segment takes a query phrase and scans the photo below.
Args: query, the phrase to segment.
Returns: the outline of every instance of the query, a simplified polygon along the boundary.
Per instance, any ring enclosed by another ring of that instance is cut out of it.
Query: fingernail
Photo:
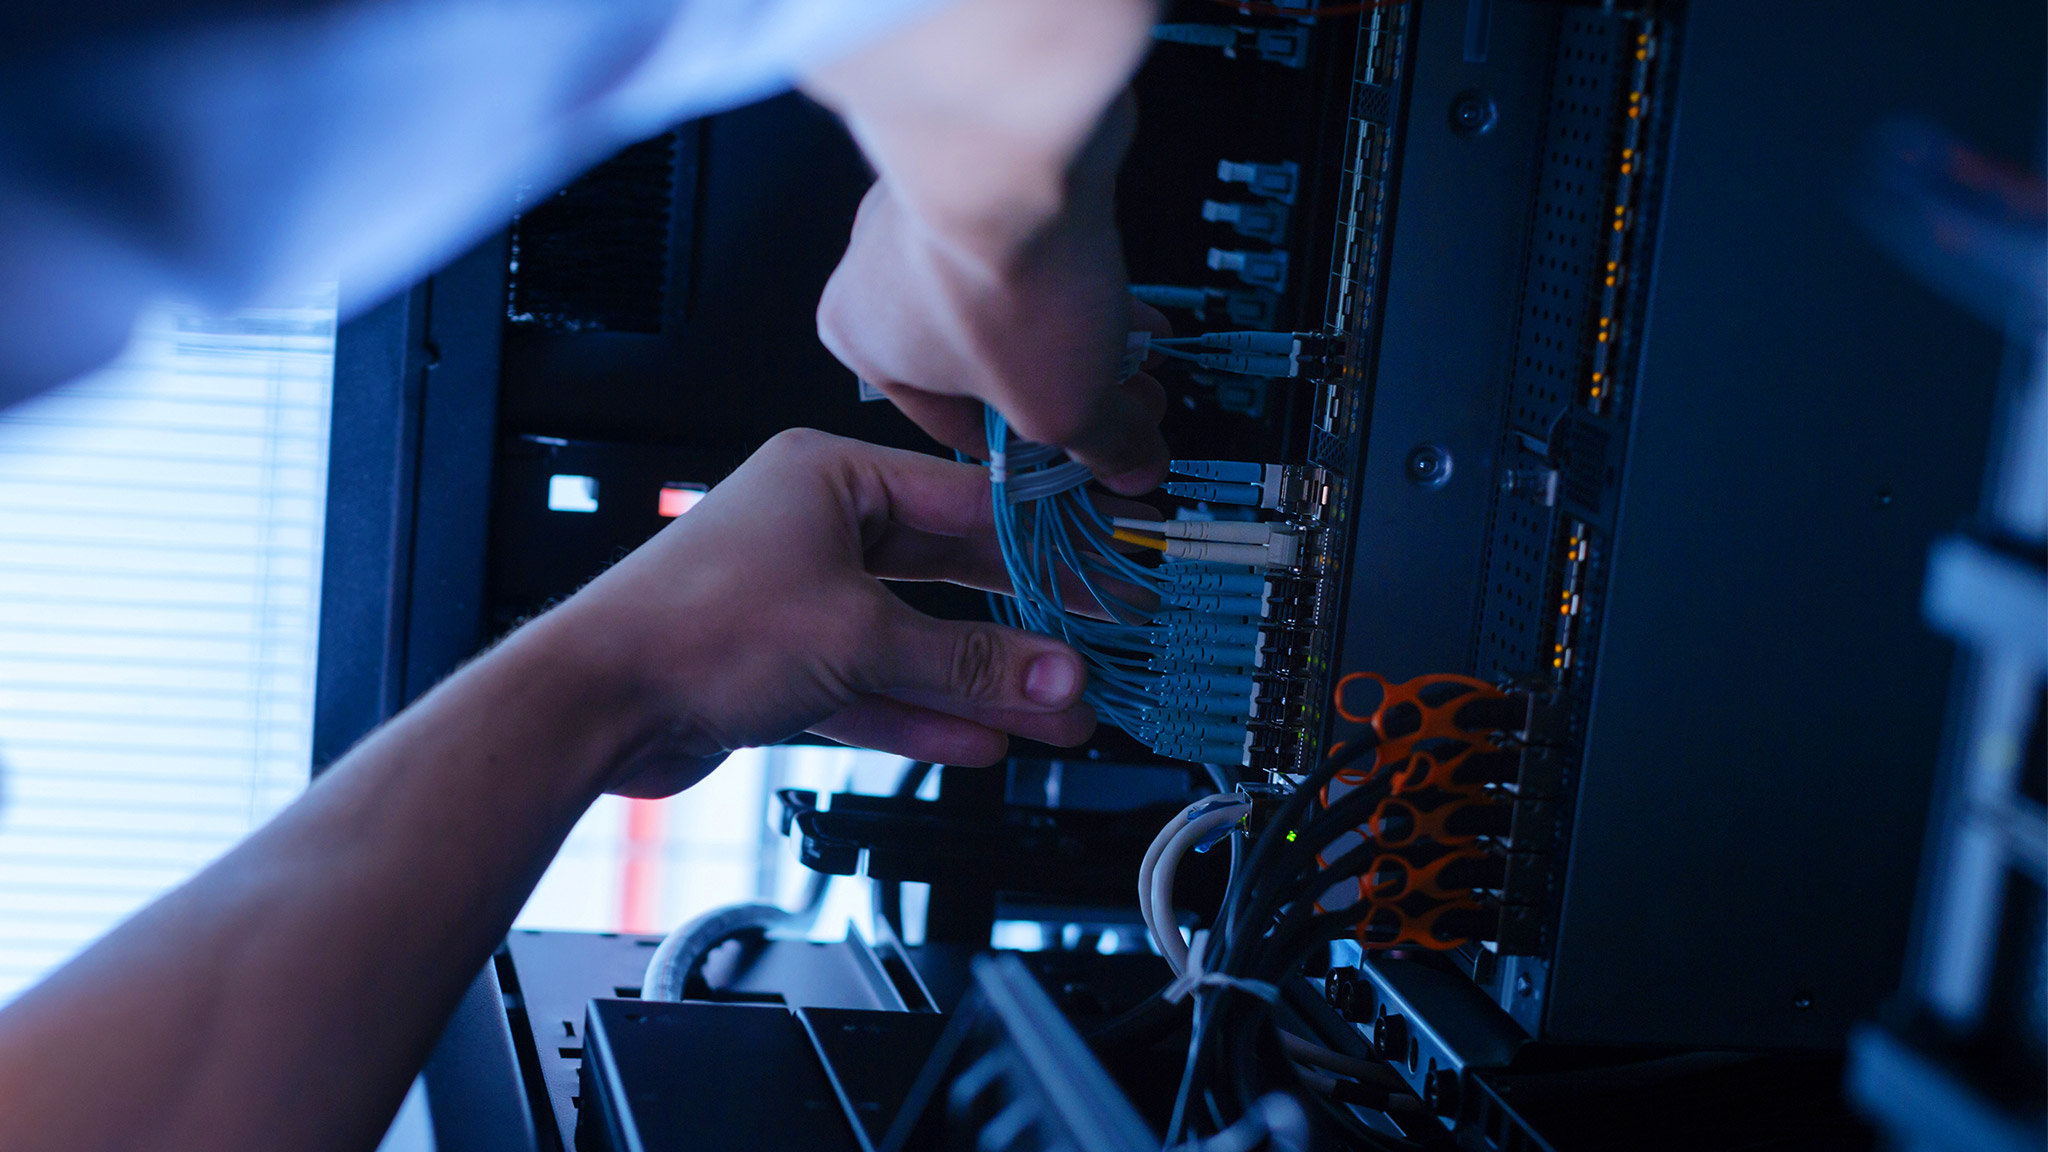
[[[1045,654],[1033,659],[1027,667],[1024,685],[1025,695],[1034,703],[1048,707],[1059,707],[1070,703],[1080,690],[1083,676],[1077,660],[1062,654]]]

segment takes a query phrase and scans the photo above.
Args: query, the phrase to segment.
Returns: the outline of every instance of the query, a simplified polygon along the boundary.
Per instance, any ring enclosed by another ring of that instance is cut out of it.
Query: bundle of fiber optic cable
[[[1247,757],[1247,726],[1256,708],[1260,635],[1269,567],[1295,562],[1295,538],[1272,525],[1246,522],[1156,521],[1105,517],[1087,492],[1088,469],[1053,447],[1020,440],[1000,413],[989,408],[985,423],[998,543],[1013,585],[1014,599],[991,597],[999,621],[1061,638],[1084,656],[1092,673],[1086,697],[1099,715],[1162,754],[1197,762],[1241,764]],[[1167,491],[1190,498],[1265,505],[1279,477],[1274,466],[1216,461],[1174,461],[1173,471],[1193,479],[1168,483]],[[1116,548],[1117,541],[1158,552],[1163,562],[1144,565]]]

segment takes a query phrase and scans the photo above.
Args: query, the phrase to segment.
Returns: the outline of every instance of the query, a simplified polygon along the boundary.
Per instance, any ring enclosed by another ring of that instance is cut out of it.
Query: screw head
[[[1468,138],[1486,133],[1492,128],[1498,117],[1496,104],[1488,94],[1481,90],[1471,89],[1460,93],[1452,99],[1448,113],[1449,125],[1455,134]]]
[[[1400,1014],[1382,1014],[1376,1019],[1373,1034],[1374,1045],[1384,1060],[1397,1061],[1406,1059],[1409,1047],[1409,1031],[1405,1020]]]
[[[1439,445],[1426,443],[1412,449],[1405,463],[1405,471],[1410,481],[1420,486],[1430,488],[1440,487],[1449,479],[1453,469],[1453,461],[1449,452]]]
[[[1439,1116],[1452,1116],[1457,1112],[1459,1097],[1459,1079],[1457,1073],[1450,1069],[1436,1069],[1429,1073],[1423,1082],[1423,1103]]]
[[[1530,995],[1533,990],[1533,982],[1527,973],[1517,975],[1515,982],[1516,995],[1525,997]]]

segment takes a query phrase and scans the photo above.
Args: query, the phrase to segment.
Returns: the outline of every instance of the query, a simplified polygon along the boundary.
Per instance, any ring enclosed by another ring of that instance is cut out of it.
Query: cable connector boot
[[[1134,297],[1157,308],[1187,309],[1199,320],[1206,320],[1210,308],[1220,307],[1226,320],[1233,325],[1246,328],[1264,328],[1274,323],[1278,308],[1278,297],[1274,292],[1251,289],[1229,289],[1173,285],[1137,284],[1128,289]]]
[[[1168,590],[1162,594],[1162,600],[1169,607],[1184,611],[1230,617],[1261,619],[1265,614],[1265,605],[1263,596],[1223,595],[1212,593],[1193,593]]]
[[[1269,584],[1263,573],[1245,567],[1219,565],[1198,561],[1170,560],[1158,570],[1170,587],[1179,591],[1261,596],[1267,593]]]
[[[1207,265],[1211,270],[1235,272],[1245,284],[1279,293],[1285,291],[1288,275],[1289,258],[1285,249],[1264,252],[1210,248],[1207,254]]]
[[[1299,165],[1292,161],[1273,163],[1219,161],[1217,177],[1221,182],[1246,184],[1254,194],[1289,205],[1296,203],[1300,177]]]
[[[1204,200],[1201,210],[1204,221],[1229,224],[1238,235],[1278,246],[1284,244],[1290,213],[1286,205],[1273,202],[1228,202]]]

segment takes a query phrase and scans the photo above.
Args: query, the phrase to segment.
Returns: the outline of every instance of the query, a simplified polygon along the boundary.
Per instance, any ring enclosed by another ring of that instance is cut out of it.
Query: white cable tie
[[[1028,485],[1022,478],[1017,484],[1009,486],[1008,499],[1012,504],[1044,499],[1083,486],[1092,478],[1092,471],[1079,461],[1069,461],[1028,474]]]
[[[1141,369],[1145,360],[1149,357],[1151,336],[1150,331],[1131,331],[1127,333],[1126,346],[1120,366],[1119,380],[1127,379]]]
[[[988,466],[990,475],[990,480],[993,485],[1005,485],[1007,481],[1007,455],[1005,451],[998,449],[991,453]]]
[[[1203,928],[1193,934],[1185,967],[1181,974],[1163,990],[1162,997],[1169,1003],[1176,1003],[1202,988],[1222,988],[1238,991],[1275,1004],[1280,994],[1277,986],[1267,982],[1207,971],[1203,968],[1209,931]]]
[[[1028,441],[1016,440],[1010,445],[1008,454],[1012,465],[1020,470],[1054,462],[1062,456],[1062,450],[1055,446]]]

